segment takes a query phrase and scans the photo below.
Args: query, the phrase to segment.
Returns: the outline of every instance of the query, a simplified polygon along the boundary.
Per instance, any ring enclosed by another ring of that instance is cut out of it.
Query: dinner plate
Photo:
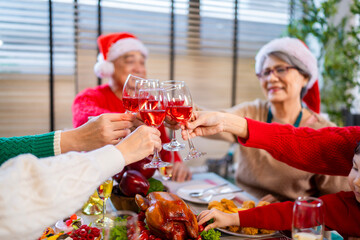
[[[277,231],[273,233],[269,234],[261,234],[251,235],[239,233],[232,232],[225,229],[219,228],[215,228],[218,230],[224,233],[231,235],[240,237],[253,238],[264,238],[273,236],[278,233]]]
[[[191,197],[188,195],[192,192],[194,192],[201,191],[208,188],[214,187],[216,185],[209,184],[203,183],[205,184],[199,184],[189,185],[179,188],[176,193],[179,197],[185,200],[195,203],[204,204],[208,204],[208,202],[203,201],[198,198]],[[224,186],[224,187],[212,190],[207,191],[206,194],[223,193],[234,191],[235,190],[227,186]],[[217,196],[215,196],[209,201],[219,201],[224,198],[228,199],[232,199],[236,196],[232,193],[228,193],[230,194],[225,194]]]

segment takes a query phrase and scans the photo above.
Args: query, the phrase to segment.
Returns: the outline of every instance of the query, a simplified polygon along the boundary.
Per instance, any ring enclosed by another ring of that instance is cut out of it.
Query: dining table
[[[155,174],[154,178],[160,180],[164,185],[168,191],[172,193],[177,194],[179,190],[185,187],[194,186],[201,184],[206,184],[210,186],[214,186],[223,184],[227,184],[226,186],[232,190],[240,190],[240,188],[234,184],[218,175],[216,173],[208,172],[203,173],[199,173],[193,174],[191,181],[177,182],[169,180],[163,180],[159,174]],[[223,240],[257,240],[264,239],[281,240],[285,240],[290,239],[282,233],[278,232],[272,235],[264,237],[255,235],[243,237],[230,235],[222,232],[220,239]],[[233,201],[239,206],[241,206],[242,202],[248,200],[252,200],[256,202],[260,201],[245,191],[233,193]],[[198,214],[202,211],[207,209],[207,204],[203,204],[197,203],[190,201],[184,200],[190,208],[195,214]],[[85,224],[94,223],[101,215],[85,215],[80,209],[75,213],[79,216],[83,218]],[[107,211],[118,211],[114,206],[109,199],[107,202]]]
[[[184,182],[166,181],[162,181],[169,191],[177,195],[179,189],[189,186],[200,184],[207,184],[215,186],[227,183],[226,187],[231,189],[231,191],[241,190],[239,187],[215,173],[211,172],[201,173],[193,174],[192,179],[189,181]],[[278,232],[271,236],[264,237],[256,236],[257,235],[252,236],[242,237],[230,235],[222,232],[220,239],[223,240],[237,240],[274,239],[279,239],[283,240],[290,239],[282,233]],[[240,206],[244,201],[251,200],[257,203],[259,200],[245,191],[233,193],[233,200],[236,205]],[[184,200],[196,215],[202,211],[207,209],[207,204],[197,203],[190,201]],[[161,176],[154,176],[159,180],[161,180]]]
[[[234,184],[215,173],[211,172],[207,172],[203,173],[194,174],[191,180],[183,182],[167,181],[162,181],[164,185],[171,193],[177,194],[178,190],[185,187],[198,185],[205,184],[216,186],[226,183],[228,188],[234,191],[241,189]],[[242,202],[248,200],[252,200],[258,203],[258,199],[247,193],[245,191],[241,192],[232,194],[235,196],[233,200],[238,204],[242,204]],[[192,210],[195,214],[199,214],[202,211],[207,209],[207,204],[193,203],[195,202],[184,200]],[[159,180],[161,180],[161,176],[154,176]]]

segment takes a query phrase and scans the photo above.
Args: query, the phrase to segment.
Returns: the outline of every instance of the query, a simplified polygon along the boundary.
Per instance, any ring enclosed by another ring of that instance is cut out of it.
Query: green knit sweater
[[[54,156],[54,136],[55,132],[51,132],[49,133],[37,135],[16,137],[6,138],[0,138],[0,165],[4,163],[7,160],[11,158],[21,154],[28,153],[35,155],[37,157],[43,157]]]

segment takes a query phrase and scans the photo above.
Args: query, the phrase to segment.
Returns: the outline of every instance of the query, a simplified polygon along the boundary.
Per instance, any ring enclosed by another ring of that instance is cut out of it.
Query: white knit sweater
[[[25,239],[33,240],[39,238],[46,227],[52,225],[59,219],[65,218],[77,211],[100,184],[109,177],[112,176],[123,169],[125,164],[122,154],[113,146],[109,145],[94,151],[86,153],[71,152],[57,156],[39,159],[30,154],[24,154],[9,160],[0,167],[0,240],[7,240]]]

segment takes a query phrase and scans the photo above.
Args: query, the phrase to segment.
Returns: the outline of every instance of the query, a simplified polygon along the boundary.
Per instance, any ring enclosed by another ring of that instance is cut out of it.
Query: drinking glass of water
[[[292,238],[296,240],[322,240],[324,235],[324,218],[323,201],[320,199],[312,197],[299,197],[294,204],[293,212],[292,231]]]

